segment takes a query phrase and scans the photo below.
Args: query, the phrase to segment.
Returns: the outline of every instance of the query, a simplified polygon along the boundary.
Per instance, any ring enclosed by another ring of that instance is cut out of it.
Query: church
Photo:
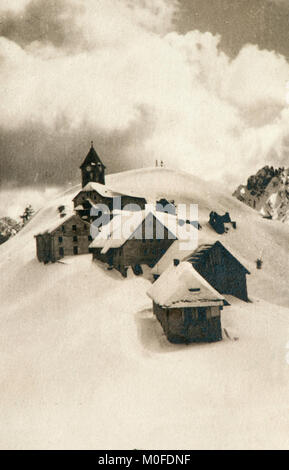
[[[105,170],[106,168],[100,159],[94,148],[93,141],[91,143],[91,147],[86,157],[80,167],[82,178],[82,185],[83,189],[89,182],[96,182],[105,185]]]
[[[82,177],[82,190],[73,198],[74,209],[76,212],[83,220],[91,222],[95,219],[95,215],[91,214],[92,207],[97,208],[97,205],[106,205],[111,213],[112,212],[116,201],[118,201],[118,209],[123,209],[125,208],[131,210],[129,206],[137,205],[140,211],[141,210],[145,209],[146,199],[127,191],[123,192],[117,191],[112,188],[107,186],[105,182],[105,171],[106,167],[104,166],[95,150],[92,141],[91,143],[91,147],[80,168]]]
[[[50,226],[41,233],[35,235],[37,256],[38,260],[45,263],[57,261],[66,256],[89,253],[89,245],[92,240],[90,233],[90,224],[97,216],[97,204],[104,204],[112,211],[116,198],[120,204],[119,210],[134,205],[134,211],[137,204],[139,210],[144,209],[147,201],[143,198],[131,193],[122,193],[109,188],[105,183],[105,167],[94,148],[93,142],[91,142],[91,146],[89,151],[80,167],[82,188],[78,194],[73,198],[74,211],[68,210],[64,207],[62,211],[56,210],[54,218]],[[94,216],[91,215],[91,208],[94,208]],[[113,216],[112,212],[108,218],[107,223]]]

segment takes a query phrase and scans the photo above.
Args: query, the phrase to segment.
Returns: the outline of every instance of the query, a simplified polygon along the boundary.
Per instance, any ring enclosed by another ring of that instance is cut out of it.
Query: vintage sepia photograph
[[[0,450],[85,450],[102,451],[95,464],[128,467],[151,464],[191,464],[194,450],[289,450],[289,0],[0,0]]]

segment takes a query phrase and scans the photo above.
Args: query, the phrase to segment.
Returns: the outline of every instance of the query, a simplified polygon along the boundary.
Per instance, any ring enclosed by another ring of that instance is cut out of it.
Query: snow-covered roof
[[[79,219],[83,223],[90,226],[89,222],[84,221],[77,216],[76,214],[72,213],[71,212],[64,217],[60,217],[59,213],[57,212],[54,217],[53,217],[49,226],[49,227],[37,235],[40,235],[46,233],[52,234],[50,233],[52,233],[60,227],[71,219],[75,218]]]
[[[143,198],[135,193],[128,191],[123,192],[117,191],[110,187],[106,185],[95,182],[89,182],[80,192],[96,191],[99,194],[103,197],[110,198],[129,196],[137,198]]]
[[[224,305],[224,297],[217,292],[195,269],[189,262],[182,262],[177,266],[172,266],[168,268],[150,288],[146,294],[157,304],[166,308],[172,308],[218,306]]]
[[[136,213],[129,211],[122,211],[117,210],[113,211],[113,217],[108,224],[104,225],[99,229],[99,233],[89,246],[89,248],[104,248],[104,247],[109,239],[111,246],[115,240],[118,245],[124,238],[122,232],[122,224],[126,224],[126,221],[132,217]],[[138,221],[137,225],[139,225],[139,221],[142,221],[142,211],[137,212],[138,216]]]
[[[106,185],[101,184],[96,182],[89,182],[82,190],[83,192],[88,191],[94,191],[98,192],[101,196],[110,198],[109,197],[113,198],[114,197],[121,196],[121,193],[117,192],[110,188]]]
[[[197,249],[187,257],[185,259],[190,262],[194,264],[198,264],[198,263],[208,252],[210,250],[215,246],[219,245],[220,246],[231,255],[240,266],[245,270],[247,274],[251,274],[248,270],[242,263],[239,256],[235,254],[234,253],[231,248],[226,247],[224,243],[221,243],[219,240],[214,243],[208,244],[203,244],[199,245]]]
[[[184,260],[193,262],[194,258],[199,259],[201,255],[218,243],[233,256],[240,265],[245,269],[248,274],[250,274],[249,270],[245,267],[239,256],[232,251],[230,247],[227,247],[224,243],[217,240],[215,242],[199,244],[194,250],[185,250],[181,249],[179,240],[176,240],[158,262],[152,270],[152,274],[161,275],[172,263],[174,259],[178,259],[183,262]]]
[[[182,261],[188,256],[192,253],[193,249],[185,250],[181,249],[180,245],[182,241],[178,240],[175,240],[166,252],[157,263],[152,270],[152,274],[160,275],[161,274],[171,265],[174,259],[178,259],[178,260]],[[196,248],[197,246],[197,240],[196,242]]]
[[[129,211],[121,211],[118,218],[114,217],[104,228],[90,246],[92,248],[98,248],[102,247],[102,253],[105,254],[110,248],[119,248],[129,239],[134,237],[135,233],[143,222],[148,218],[154,217],[161,224],[166,227],[169,232],[171,239],[178,239],[185,242],[192,241],[192,245],[196,235],[197,230],[193,225],[180,223],[179,219],[175,216],[170,214],[160,212],[153,210],[147,211],[137,211],[133,212]]]

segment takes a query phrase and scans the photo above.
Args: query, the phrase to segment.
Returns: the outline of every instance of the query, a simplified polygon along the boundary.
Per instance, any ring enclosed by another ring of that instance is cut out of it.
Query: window
[[[64,249],[65,248],[61,247],[59,249],[59,256],[62,257],[64,256]]]
[[[73,254],[76,255],[78,254],[78,248],[79,247],[75,246],[73,248]]]
[[[78,237],[77,236],[73,236],[73,242],[77,243],[78,241]]]
[[[206,313],[206,309],[205,307],[201,307],[199,308],[198,309],[198,319],[201,321],[205,321],[207,318]]]
[[[58,238],[59,243],[62,243],[63,242],[63,238],[64,237],[60,236]]]
[[[184,315],[183,319],[184,321],[184,325],[187,326],[192,322],[192,308],[184,308]]]
[[[61,228],[63,233],[65,233],[65,226],[62,226]]]
[[[90,234],[88,237],[88,241],[92,242],[90,241],[92,241],[92,236]]]
[[[72,225],[72,231],[76,231],[77,230],[77,226],[76,225]]]

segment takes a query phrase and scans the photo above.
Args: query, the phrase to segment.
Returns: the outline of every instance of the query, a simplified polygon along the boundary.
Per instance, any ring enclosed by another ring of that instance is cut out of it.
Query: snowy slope
[[[280,222],[261,219],[257,213],[234,198],[220,193],[211,185],[187,174],[164,169],[144,169],[110,176],[107,181],[116,189],[130,188],[152,198],[161,196],[181,202],[199,203],[201,224],[200,240],[223,238],[242,258],[252,273],[248,280],[251,303],[247,304],[232,298],[222,317],[222,322],[231,339],[208,345],[176,346],[168,343],[151,311],[151,301],[145,294],[151,283],[145,279],[131,275],[125,281],[116,271],[106,271],[102,264],[92,262],[90,255],[68,258],[59,263],[44,266],[36,260],[34,235],[51,223],[60,204],[68,206],[78,187],[71,189],[42,208],[20,233],[0,247],[1,284],[0,341],[0,448],[285,448],[289,447],[288,426],[288,382],[289,366],[286,361],[287,345],[289,338],[288,248],[289,226]],[[218,237],[206,223],[210,210],[229,211],[233,220],[237,220],[237,229]],[[264,269],[256,271],[254,260],[263,252]]]

